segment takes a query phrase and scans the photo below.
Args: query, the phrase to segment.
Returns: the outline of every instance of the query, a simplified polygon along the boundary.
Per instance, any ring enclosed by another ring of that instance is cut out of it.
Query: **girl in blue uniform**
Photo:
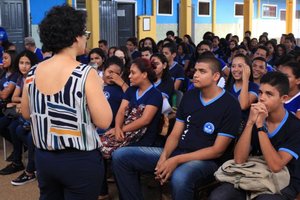
[[[253,78],[251,66],[251,60],[246,56],[242,54],[237,54],[233,59],[232,61],[231,72],[226,84],[226,89],[235,96],[238,100],[240,104],[243,113],[242,117],[244,121],[248,118],[249,110],[251,104],[257,101],[258,93],[258,85],[253,82]]]

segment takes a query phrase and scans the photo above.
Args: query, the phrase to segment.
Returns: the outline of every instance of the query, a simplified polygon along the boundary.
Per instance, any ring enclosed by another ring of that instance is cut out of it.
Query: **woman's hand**
[[[124,134],[121,128],[117,127],[119,128],[115,128],[115,137],[117,141],[123,141],[124,139]]]
[[[249,66],[246,64],[244,64],[243,67],[242,76],[242,80],[245,81],[249,81],[250,75],[251,73],[250,66]]]
[[[115,137],[115,129],[113,128],[105,132],[105,135],[110,138]]]

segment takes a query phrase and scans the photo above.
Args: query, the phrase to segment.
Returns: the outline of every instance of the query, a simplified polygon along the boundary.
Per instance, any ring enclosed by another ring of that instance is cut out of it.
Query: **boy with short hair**
[[[262,194],[256,197],[256,200],[264,200],[295,199],[300,190],[300,161],[298,158],[300,154],[300,120],[298,119],[292,114],[285,110],[284,106],[284,102],[288,96],[289,88],[289,82],[287,76],[279,72],[269,72],[262,77],[259,92],[259,102],[251,105],[250,114],[245,128],[240,138],[235,147],[234,156],[235,163],[242,164],[246,162],[251,154],[253,156],[257,156],[262,155],[270,170],[275,173],[281,171],[286,165],[290,174],[290,185],[281,190],[281,194]],[[246,199],[246,191],[239,189],[235,189],[233,184],[229,183],[224,183],[211,193],[210,199],[235,200]]]
[[[169,177],[172,190],[172,198],[175,200],[192,200],[194,195],[194,189],[196,184],[210,181],[213,174],[221,163],[229,158],[231,153],[229,146],[233,145],[232,141],[239,127],[241,116],[241,110],[239,104],[235,98],[223,89],[217,86],[218,81],[221,76],[220,64],[216,58],[207,58],[197,61],[193,81],[195,89],[186,92],[177,111],[177,118],[173,129],[167,140],[164,148],[154,147],[127,147],[121,148],[114,152],[113,157],[113,168],[116,180],[122,199],[126,200],[139,199],[144,199],[140,188],[138,174],[142,172],[155,172],[156,178],[161,184],[165,184]]]
[[[184,75],[184,71],[183,66],[182,66],[175,61],[174,60],[177,54],[177,49],[175,44],[173,43],[168,43],[163,46],[163,53],[166,57],[168,61],[169,68],[169,72],[174,82],[174,88],[175,90],[179,90],[183,81],[185,77]]]
[[[267,73],[267,63],[265,59],[261,57],[258,57],[254,58],[252,62],[252,66],[250,67],[252,67],[253,77],[253,82],[257,84],[258,85],[260,85],[260,79],[261,79],[263,75]]]
[[[141,54],[141,58],[144,58],[150,60],[150,59],[153,54],[152,48],[148,47],[144,47],[140,50]]]

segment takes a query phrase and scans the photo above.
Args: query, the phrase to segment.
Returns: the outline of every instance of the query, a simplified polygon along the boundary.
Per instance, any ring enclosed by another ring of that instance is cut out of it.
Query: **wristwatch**
[[[267,133],[268,133],[268,131],[266,127],[264,126],[257,128],[258,133],[260,131]]]

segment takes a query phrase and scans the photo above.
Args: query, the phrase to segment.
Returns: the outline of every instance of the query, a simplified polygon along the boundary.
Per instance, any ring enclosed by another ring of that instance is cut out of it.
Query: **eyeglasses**
[[[90,39],[91,33],[90,31],[84,31],[84,35],[88,41],[89,37]]]

